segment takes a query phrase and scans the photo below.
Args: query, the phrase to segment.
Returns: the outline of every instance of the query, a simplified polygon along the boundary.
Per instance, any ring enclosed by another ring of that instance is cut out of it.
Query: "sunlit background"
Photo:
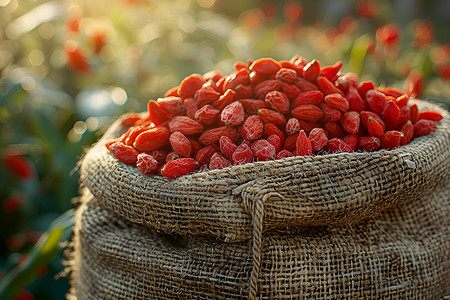
[[[187,75],[217,69],[227,74],[232,71],[234,62],[270,56],[279,59],[288,59],[296,54],[309,60],[316,58],[324,65],[343,61],[343,71],[359,73],[361,80],[373,80],[376,84],[393,86],[450,107],[450,1],[409,0],[387,1],[324,0],[320,1],[166,0],[76,0],[56,1],[34,0],[0,0],[0,236],[0,300],[8,294],[14,299],[62,299],[70,286],[64,272],[65,265],[62,247],[70,246],[71,212],[62,214],[73,208],[79,188],[77,162],[85,149],[97,139],[107,125],[123,112],[144,110],[148,100],[162,96],[166,90],[177,85]]]

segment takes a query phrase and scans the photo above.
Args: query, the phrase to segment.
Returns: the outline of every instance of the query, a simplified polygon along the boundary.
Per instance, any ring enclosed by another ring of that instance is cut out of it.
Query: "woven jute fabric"
[[[118,121],[114,123],[99,142],[87,152],[82,162],[81,169],[82,180],[103,206],[111,209],[126,220],[149,227],[183,235],[211,235],[228,242],[248,241],[254,234],[256,219],[262,219],[258,231],[267,231],[275,227],[340,225],[358,222],[404,201],[431,190],[450,176],[450,119],[448,111],[427,102],[415,100],[420,109],[429,108],[441,112],[445,118],[438,123],[438,129],[430,135],[416,138],[409,144],[391,151],[382,150],[368,153],[344,153],[304,157],[295,157],[265,162],[259,162],[217,170],[201,172],[170,180],[159,175],[153,176],[141,174],[135,166],[128,165],[115,159],[104,145],[108,141],[119,136],[126,130]]]
[[[258,277],[256,299],[439,299],[450,293],[450,184],[438,186],[431,192],[368,219],[356,225],[298,228],[289,234],[271,231],[264,234],[260,272]],[[140,225],[125,221],[109,210],[102,207],[87,190],[81,200],[82,204],[76,213],[75,244],[72,261],[71,294],[69,299],[243,299],[248,298],[253,265],[252,256],[251,242],[227,243],[208,237],[175,238]]]

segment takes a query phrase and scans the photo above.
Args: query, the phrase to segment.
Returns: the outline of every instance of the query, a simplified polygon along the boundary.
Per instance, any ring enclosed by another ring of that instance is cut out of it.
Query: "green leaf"
[[[71,231],[74,223],[74,210],[69,210],[58,218],[50,225],[48,230],[44,233],[28,254],[28,257],[26,261],[18,265],[6,275],[4,279],[0,283],[0,300],[5,300],[10,299],[27,286],[34,280],[37,275],[37,271],[39,267],[50,264],[60,251],[59,244],[67,231]]]
[[[361,38],[356,39],[351,50],[349,62],[349,70],[351,70],[356,73],[359,74],[361,73],[364,67],[364,61],[366,56],[367,50],[370,44],[370,39],[368,34],[366,34],[360,37]]]

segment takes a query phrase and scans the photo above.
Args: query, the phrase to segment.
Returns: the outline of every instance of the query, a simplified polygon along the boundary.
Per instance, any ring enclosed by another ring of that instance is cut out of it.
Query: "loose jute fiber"
[[[389,209],[375,217],[371,217],[356,225],[320,227],[312,227],[289,234],[271,231],[263,235],[262,256],[254,299],[438,299],[450,294],[450,183],[439,185],[431,192],[407,201],[402,206]],[[75,243],[72,261],[71,295],[70,299],[246,299],[251,292],[250,283],[253,266],[251,242],[228,243],[209,237],[193,237],[177,239],[140,225],[123,220],[110,210],[103,208],[87,189],[81,199],[82,204],[76,214]]]
[[[103,137],[84,157],[81,168],[82,181],[103,206],[110,209],[128,221],[168,232],[184,235],[211,235],[227,242],[244,241],[276,227],[342,225],[352,224],[376,215],[382,211],[427,192],[433,191],[435,187],[450,177],[450,119],[448,111],[427,102],[417,100],[420,109],[428,108],[439,111],[445,118],[438,123],[438,129],[430,135],[416,138],[409,144],[391,151],[381,150],[368,153],[345,153],[303,157],[295,157],[265,162],[260,162],[192,174],[173,180],[160,176],[142,175],[135,166],[128,165],[114,158],[104,145],[108,141],[119,136],[125,130],[118,121],[113,124]]]

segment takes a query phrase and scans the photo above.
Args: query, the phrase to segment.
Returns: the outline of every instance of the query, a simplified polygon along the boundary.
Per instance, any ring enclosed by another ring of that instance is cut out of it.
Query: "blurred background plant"
[[[352,71],[358,73],[361,80],[372,80],[378,84],[402,88],[410,94],[450,106],[450,30],[450,2],[417,0],[378,1],[364,0],[281,1],[195,0],[104,0],[92,1],[0,0],[0,213],[0,299],[62,299],[69,288],[68,278],[55,279],[64,270],[61,243],[70,241],[73,200],[78,192],[77,162],[85,149],[99,137],[107,125],[119,115],[128,111],[144,111],[148,99],[157,98],[187,75],[218,69],[225,73],[231,72],[234,62],[268,56],[285,60],[297,54],[310,60],[317,57],[323,65],[343,61],[343,72]]]

